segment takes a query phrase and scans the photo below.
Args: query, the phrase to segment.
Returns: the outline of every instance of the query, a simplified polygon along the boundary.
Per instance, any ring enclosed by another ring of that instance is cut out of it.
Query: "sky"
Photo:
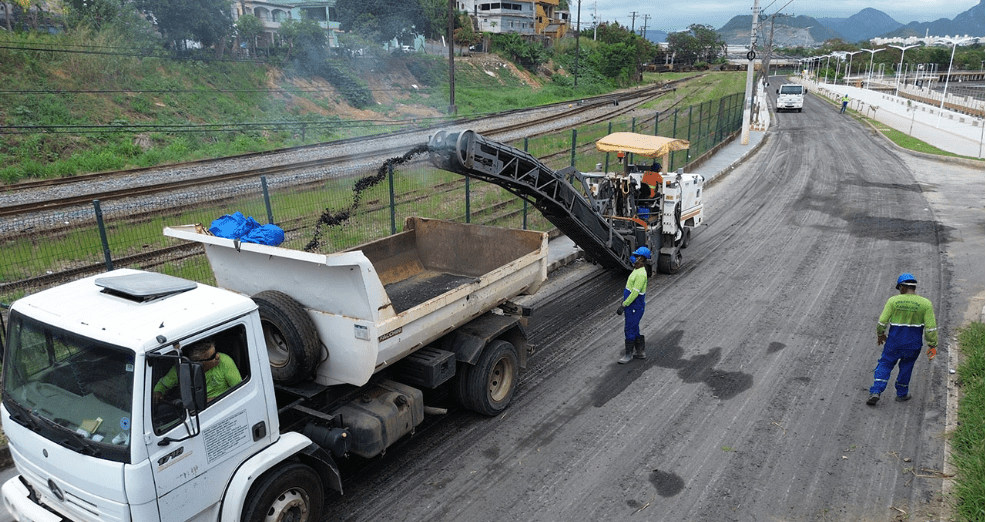
[[[600,22],[617,22],[621,25],[639,30],[643,26],[668,32],[684,30],[693,23],[706,24],[718,29],[735,16],[752,14],[753,0],[690,0],[675,2],[641,2],[637,0],[581,0],[581,22],[583,27],[591,26],[594,12]],[[951,19],[976,5],[979,0],[826,0],[822,2],[807,0],[760,0],[759,5],[761,12],[766,15],[778,13],[795,16],[847,18],[868,7],[882,11],[900,23],[927,22],[943,18]],[[577,15],[578,0],[568,0],[574,22]],[[636,11],[636,20],[631,19]]]

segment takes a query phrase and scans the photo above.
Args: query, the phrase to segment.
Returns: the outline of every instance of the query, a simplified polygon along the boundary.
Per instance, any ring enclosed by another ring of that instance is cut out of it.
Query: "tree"
[[[263,23],[259,18],[252,14],[247,13],[241,16],[235,23],[236,33],[241,41],[246,41],[251,51],[251,56],[255,56],[256,50],[256,40],[263,32]]]
[[[390,0],[338,0],[336,4],[336,10],[339,14],[340,28],[345,31],[354,31],[361,32],[375,41],[381,43],[396,39],[401,42],[414,32],[427,33],[430,26],[430,22],[421,6],[417,1],[397,2]]]
[[[221,41],[232,32],[233,24],[230,15],[230,3],[226,0],[134,0],[138,9],[153,16],[159,30],[167,40],[175,42],[178,47],[182,47],[185,40],[195,40],[206,46],[210,46]]]
[[[601,74],[618,85],[625,85],[639,79],[640,75],[640,64],[649,61],[657,52],[657,47],[649,41],[617,23],[601,23],[596,29],[596,37],[599,44],[592,52],[589,57],[590,61]],[[587,29],[583,31],[586,38],[591,36],[591,29]]]
[[[423,15],[428,21],[428,28],[417,28],[418,32],[425,34],[431,38],[436,39],[447,35],[448,23],[448,0],[419,0]],[[458,22],[458,16],[454,20]]]
[[[121,14],[123,7],[118,0],[70,0],[67,2],[69,7],[69,19],[73,24],[78,23],[85,23],[97,30],[101,29],[105,25],[114,22]]]
[[[482,40],[482,34],[475,31],[470,17],[465,13],[459,13],[455,20],[455,27],[453,30],[453,39],[455,44],[463,46],[471,46]]]
[[[315,21],[306,16],[302,16],[302,20],[290,19],[282,21],[278,32],[281,37],[288,45],[288,53],[284,60],[289,60],[294,47],[298,47],[301,52],[307,52],[324,49],[326,38],[325,30]]]
[[[506,56],[531,71],[536,71],[539,66],[548,60],[548,51],[539,43],[524,40],[518,33],[504,33],[502,34],[493,34],[491,40],[491,50]]]
[[[716,32],[712,26],[697,24],[692,24],[687,31],[670,33],[667,38],[669,52],[674,53],[678,57],[689,63],[700,61],[711,63],[716,61],[725,54],[726,45],[721,35]]]

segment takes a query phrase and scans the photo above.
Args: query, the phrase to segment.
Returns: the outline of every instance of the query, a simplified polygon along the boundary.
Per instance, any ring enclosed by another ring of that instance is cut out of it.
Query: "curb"
[[[707,180],[706,186],[712,186],[726,174],[730,171],[734,169],[740,164],[748,159],[752,155],[760,150],[767,142],[772,131],[768,130],[766,131],[762,131],[764,134],[758,143],[753,146],[738,158],[732,162],[726,167],[721,170],[712,177]]]
[[[885,141],[891,145],[896,151],[925,159],[933,160],[946,163],[952,163],[966,166],[983,168],[985,160],[979,160],[949,156],[944,156],[916,151],[904,148],[897,144],[866,119],[861,120],[867,125],[878,135]],[[888,125],[887,127],[894,129]]]

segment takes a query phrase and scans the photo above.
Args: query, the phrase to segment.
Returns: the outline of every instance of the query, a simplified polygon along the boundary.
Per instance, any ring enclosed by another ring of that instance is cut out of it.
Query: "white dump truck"
[[[323,255],[214,237],[193,226],[166,228],[165,235],[203,244],[218,287],[151,272],[118,270],[58,286],[20,299],[10,309],[3,361],[2,423],[19,476],[2,485],[3,502],[16,519],[35,521],[318,521],[329,490],[343,492],[337,458],[379,456],[398,439],[412,432],[425,416],[424,391],[445,386],[465,407],[490,416],[506,409],[531,349],[524,334],[525,315],[509,299],[538,289],[547,276],[546,234],[410,217],[403,232],[344,252]]]

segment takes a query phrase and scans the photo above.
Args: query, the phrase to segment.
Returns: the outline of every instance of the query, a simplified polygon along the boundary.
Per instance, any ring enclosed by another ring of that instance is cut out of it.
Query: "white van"
[[[775,111],[779,112],[782,110],[797,110],[797,112],[802,112],[804,100],[804,95],[809,91],[800,84],[784,84],[776,91],[778,95],[777,97]]]

